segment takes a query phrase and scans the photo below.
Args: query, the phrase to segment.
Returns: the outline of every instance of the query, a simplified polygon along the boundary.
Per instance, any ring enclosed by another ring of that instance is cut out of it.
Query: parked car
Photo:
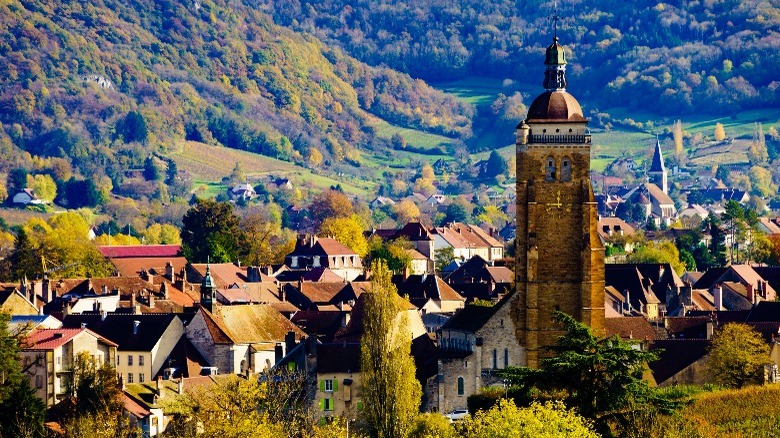
[[[469,414],[468,410],[464,409],[456,409],[449,413],[444,416],[449,419],[450,422],[459,421],[465,418]]]

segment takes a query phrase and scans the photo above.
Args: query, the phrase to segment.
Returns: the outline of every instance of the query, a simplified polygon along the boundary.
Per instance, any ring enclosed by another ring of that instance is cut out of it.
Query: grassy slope
[[[368,196],[375,191],[374,183],[346,176],[342,179],[316,174],[312,170],[283,161],[244,151],[194,142],[179,142],[172,155],[180,169],[188,171],[193,176],[195,189],[202,188],[206,194],[215,196],[223,187],[219,182],[224,177],[230,174],[236,162],[240,162],[244,172],[251,181],[266,181],[268,176],[289,178],[295,182],[306,182],[316,188],[326,188],[340,183],[345,192],[362,196]]]
[[[51,213],[42,213],[23,209],[9,208],[2,207],[4,208],[0,208],[0,217],[10,226],[21,225],[33,218],[40,218],[46,221],[51,215]]]

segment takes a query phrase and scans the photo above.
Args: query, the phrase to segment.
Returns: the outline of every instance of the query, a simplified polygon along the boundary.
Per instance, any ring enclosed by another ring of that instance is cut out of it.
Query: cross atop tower
[[[553,22],[554,37],[557,41],[557,24],[561,17],[558,15],[557,2],[555,2],[554,11],[553,10],[553,15],[550,16],[550,18]]]

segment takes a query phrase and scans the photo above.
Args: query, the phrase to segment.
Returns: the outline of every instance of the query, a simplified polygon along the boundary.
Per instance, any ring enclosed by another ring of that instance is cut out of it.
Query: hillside
[[[0,172],[17,169],[52,175],[58,186],[58,203],[68,205],[64,187],[68,180],[86,179],[98,189],[124,193],[123,186],[152,154],[168,161],[175,143],[184,139],[249,151],[306,167],[347,174],[360,174],[360,152],[381,153],[391,150],[389,138],[376,134],[378,120],[403,128],[433,133],[452,139],[470,136],[471,107],[410,77],[383,67],[370,67],[311,37],[277,26],[250,1],[205,0],[200,2],[95,0],[87,2],[60,2],[52,0],[13,0],[0,3],[0,58]]]

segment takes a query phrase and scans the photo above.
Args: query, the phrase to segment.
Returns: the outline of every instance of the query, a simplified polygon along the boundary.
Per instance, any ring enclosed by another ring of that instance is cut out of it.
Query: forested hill
[[[29,168],[30,156],[66,158],[38,163],[38,168],[58,163],[58,169],[42,169],[67,180],[71,165],[86,178],[110,177],[115,188],[128,168],[142,168],[150,153],[163,153],[174,139],[189,139],[243,149],[294,162],[337,169],[357,165],[357,150],[386,147],[374,134],[369,112],[396,124],[454,137],[469,136],[471,108],[421,82],[387,68],[371,67],[321,43],[313,36],[302,35],[277,25],[249,0],[103,0],[79,1],[38,0],[0,0],[0,173],[21,166]]]
[[[579,84],[576,95],[586,97],[595,107],[628,106],[675,115],[705,110],[727,114],[741,108],[779,105],[780,98],[780,2],[776,0],[681,0],[669,1],[647,0],[527,0],[523,1],[507,0],[257,0],[264,4],[278,23],[314,34],[326,41],[339,45],[356,58],[374,65],[384,64],[427,80],[453,79],[474,75],[541,83],[540,55],[552,39],[551,15],[557,2],[560,21],[557,34],[571,52],[570,84]]]

